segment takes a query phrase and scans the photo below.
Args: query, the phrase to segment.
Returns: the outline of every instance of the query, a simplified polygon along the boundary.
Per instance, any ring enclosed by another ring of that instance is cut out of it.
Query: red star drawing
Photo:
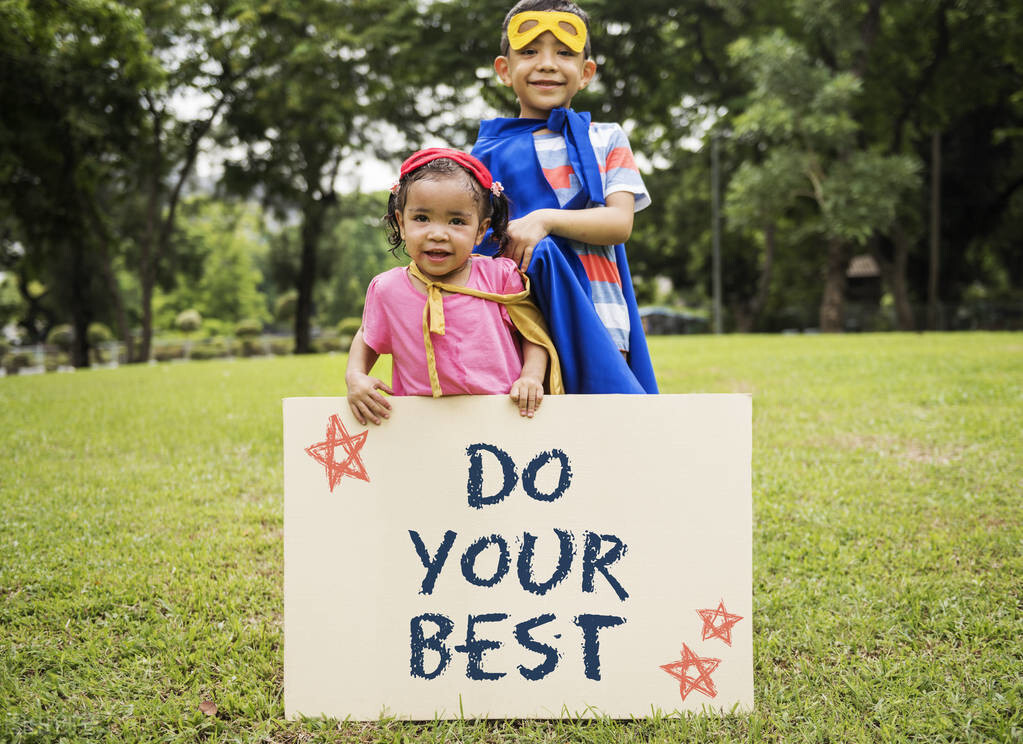
[[[716,697],[717,691],[710,676],[721,663],[721,659],[698,657],[684,642],[681,653],[681,660],[660,666],[666,672],[680,681],[680,693],[683,701],[693,690],[698,691],[711,698]],[[691,676],[685,672],[691,667],[695,667],[698,674],[695,676]]]
[[[339,416],[335,414],[328,421],[325,440],[308,447],[304,451],[325,467],[331,493],[345,475],[369,482],[370,478],[362,461],[359,452],[365,443],[369,431],[364,431],[354,436],[350,436]],[[341,463],[335,459],[335,451],[340,446],[348,456]]]
[[[722,599],[716,609],[699,609],[695,611],[701,617],[704,623],[702,630],[702,640],[714,637],[721,639],[728,645],[732,646],[731,629],[739,620],[743,619],[742,616],[731,614],[726,611]]]

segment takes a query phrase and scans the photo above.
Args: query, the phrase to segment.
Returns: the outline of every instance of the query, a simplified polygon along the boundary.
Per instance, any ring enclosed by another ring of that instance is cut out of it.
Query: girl
[[[392,188],[386,219],[392,251],[403,245],[412,260],[408,267],[397,267],[374,277],[367,291],[362,325],[352,342],[346,374],[347,399],[354,416],[361,424],[389,417],[390,404],[380,391],[397,395],[508,394],[518,404],[520,415],[532,417],[542,400],[545,371],[551,358],[551,393],[562,392],[557,358],[538,310],[528,299],[528,290],[513,260],[471,254],[489,226],[500,245],[507,243],[508,203],[502,188],[476,158],[456,150],[435,147],[415,153],[401,166],[399,182]],[[392,354],[392,386],[368,374],[380,354]]]

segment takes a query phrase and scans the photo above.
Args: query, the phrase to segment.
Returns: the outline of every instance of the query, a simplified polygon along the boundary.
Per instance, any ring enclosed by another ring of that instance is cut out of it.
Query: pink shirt
[[[444,294],[445,335],[432,335],[439,382],[444,395],[471,394],[507,394],[521,373],[523,363],[519,337],[504,307],[498,303],[460,294]],[[362,327],[364,340],[376,353],[393,355],[391,388],[396,395],[432,395],[422,330],[422,316],[427,297],[415,287],[405,267],[397,267],[373,278],[367,291]],[[523,283],[512,259],[473,256],[466,287],[494,293],[509,294],[523,291]]]

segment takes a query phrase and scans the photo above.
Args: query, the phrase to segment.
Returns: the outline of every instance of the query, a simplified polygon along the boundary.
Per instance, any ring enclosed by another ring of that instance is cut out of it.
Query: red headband
[[[415,153],[405,160],[400,169],[399,180],[413,171],[430,162],[444,158],[452,160],[470,172],[486,190],[491,190],[493,183],[492,175],[482,162],[473,156],[457,150],[446,148],[428,148]]]

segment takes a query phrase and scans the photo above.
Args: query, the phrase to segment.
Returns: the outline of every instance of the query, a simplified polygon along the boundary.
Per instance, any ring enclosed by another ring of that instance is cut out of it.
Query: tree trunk
[[[884,287],[891,293],[894,303],[896,328],[901,331],[912,331],[917,329],[911,306],[906,271],[910,246],[910,239],[900,224],[894,223],[892,237],[894,256],[890,261],[884,254],[880,248],[877,240],[872,241],[872,254],[880,267]]]
[[[91,309],[89,305],[89,279],[85,269],[84,249],[80,241],[74,237],[69,237],[69,246],[70,259],[67,276],[73,332],[73,338],[71,350],[71,363],[76,368],[90,367],[88,330],[91,320]]]
[[[297,282],[297,299],[295,315],[295,354],[311,354],[311,323],[314,285],[316,276],[317,248],[323,226],[324,206],[323,202],[311,197],[306,202],[301,233],[301,256]]]
[[[828,244],[827,263],[824,288],[819,315],[819,327],[822,332],[842,332],[844,323],[844,310],[846,279],[846,271],[848,260],[848,250],[846,244],[839,239],[831,238]]]
[[[103,259],[103,270],[114,305],[114,312],[118,335],[121,339],[125,346],[125,361],[130,363],[134,357],[133,341],[124,306],[123,297],[114,272],[108,250],[104,250]]]
[[[731,311],[735,324],[735,331],[738,333],[750,333],[754,330],[755,316],[751,311],[752,303],[740,302],[731,305]]]
[[[157,239],[160,201],[159,203],[160,189],[157,169],[154,165],[150,170],[150,175],[146,212],[145,232],[140,242],[140,267],[139,271],[141,292],[141,335],[139,357],[132,361],[143,362],[149,361],[151,354],[153,329],[152,324],[152,301],[156,278],[156,267],[158,248]]]
[[[153,116],[153,135],[146,223],[146,231],[142,242],[140,276],[142,308],[142,335],[139,361],[145,362],[150,358],[153,332],[152,325],[152,300],[159,263],[168,252],[171,238],[175,229],[176,211],[184,186],[194,167],[199,151],[199,145],[211,128],[228,98],[229,86],[205,119],[191,122],[190,132],[185,148],[183,160],[169,193],[161,179],[161,168],[165,166],[163,134],[163,112],[147,97]]]
[[[897,328],[902,331],[915,331],[916,326],[909,298],[908,284],[906,272],[910,247],[910,241],[904,230],[896,224],[893,236],[895,247],[895,252],[893,272],[891,287],[896,313]]]
[[[927,324],[929,330],[938,330],[939,278],[940,255],[941,191],[941,138],[939,133],[935,132],[932,136],[931,169],[931,181],[929,263]]]
[[[100,268],[106,282],[108,291],[113,302],[114,316],[118,336],[125,345],[125,362],[131,362],[134,356],[133,351],[133,341],[127,320],[122,293],[114,271],[110,248],[111,239],[109,231],[100,216],[95,202],[90,202],[88,217],[96,236],[98,248]]]

